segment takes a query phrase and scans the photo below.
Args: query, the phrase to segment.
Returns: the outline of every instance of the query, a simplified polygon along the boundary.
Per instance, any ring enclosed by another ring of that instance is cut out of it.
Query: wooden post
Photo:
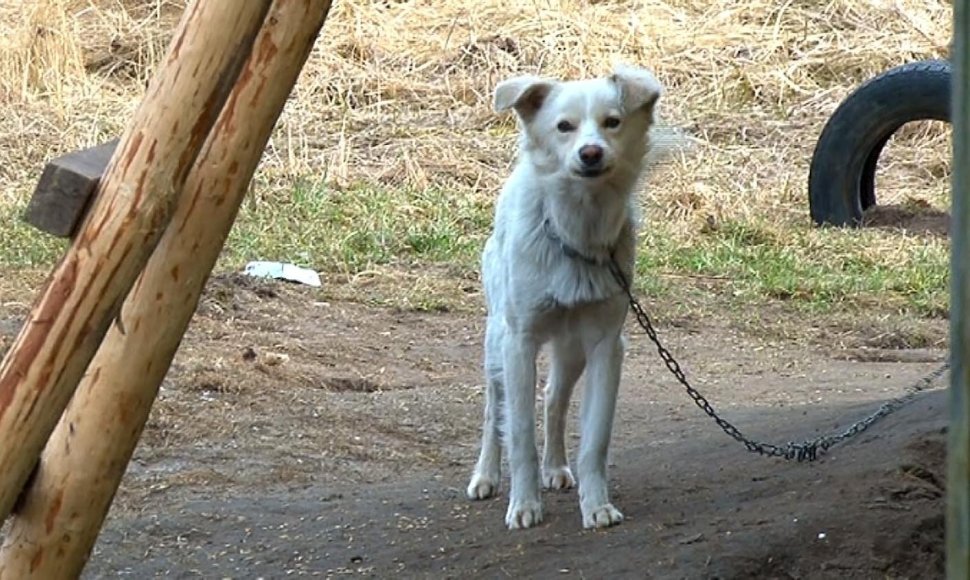
[[[952,106],[953,150],[951,252],[951,362],[950,413],[947,478],[946,519],[946,572],[948,580],[967,580],[970,576],[970,262],[970,155],[970,43],[970,0],[956,0],[954,4]]]
[[[0,553],[0,579],[71,577],[79,574],[97,538],[98,532],[149,414],[150,408],[235,218],[269,136],[330,8],[330,0],[275,0],[235,89],[187,180],[184,194],[164,235],[121,310],[120,324],[112,327],[44,451],[39,473],[25,496]]]
[[[32,308],[30,315],[0,367],[0,521],[6,518],[34,468],[44,446],[127,293],[144,266],[170,218],[187,175],[232,88],[271,1],[267,0],[197,0],[189,5],[169,47],[168,54],[116,150],[90,212]],[[115,411],[123,412],[122,402]]]

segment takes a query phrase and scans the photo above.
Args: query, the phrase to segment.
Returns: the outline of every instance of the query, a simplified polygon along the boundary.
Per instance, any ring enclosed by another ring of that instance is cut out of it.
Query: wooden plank
[[[101,178],[118,143],[118,138],[109,142],[93,147],[70,153],[48,162],[43,171],[24,215],[24,220],[40,230],[59,237],[71,237],[82,220],[95,194]]]
[[[952,110],[953,145],[951,256],[951,329],[950,336],[952,367],[951,381],[946,510],[946,572],[948,580],[967,580],[970,576],[970,447],[970,262],[970,148],[970,117],[968,107],[970,96],[970,0],[955,0],[954,5],[953,71]]]

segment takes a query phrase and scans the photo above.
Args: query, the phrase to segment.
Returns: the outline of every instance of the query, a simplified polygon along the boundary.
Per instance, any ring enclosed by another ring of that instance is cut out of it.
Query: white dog
[[[624,349],[622,329],[628,306],[627,298],[610,271],[612,261],[631,281],[635,256],[636,211],[634,197],[650,146],[649,134],[662,87],[651,73],[640,69],[619,66],[611,76],[592,80],[563,82],[533,77],[518,77],[501,82],[494,91],[495,111],[516,110],[521,131],[519,159],[498,200],[494,230],[483,251],[483,277],[488,307],[485,347],[486,398],[481,453],[467,491],[469,498],[482,499],[494,495],[499,488],[502,434],[507,447],[512,483],[505,523],[512,529],[533,527],[541,521],[540,474],[535,437],[536,358],[541,346],[551,343],[550,375],[545,393],[545,442],[541,472],[541,485],[560,490],[576,484],[567,460],[564,435],[567,406],[574,386],[584,369],[588,376],[581,407],[581,440],[577,466],[581,512],[585,528],[617,525],[624,517],[610,502],[607,486],[607,458]]]

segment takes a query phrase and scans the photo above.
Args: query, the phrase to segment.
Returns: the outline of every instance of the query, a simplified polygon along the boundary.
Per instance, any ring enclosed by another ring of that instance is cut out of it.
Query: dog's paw
[[[533,527],[539,524],[543,518],[541,501],[512,501],[509,505],[506,516],[506,524],[510,530],[517,529],[523,529]]]
[[[583,522],[584,528],[600,528],[609,527],[620,523],[623,519],[622,513],[611,504],[607,503],[590,510],[583,510]]]
[[[569,489],[574,487],[576,483],[575,479],[568,466],[564,466],[553,468],[543,468],[543,473],[542,478],[544,488],[548,489],[557,490]]]
[[[476,500],[486,499],[494,496],[498,493],[499,487],[499,478],[486,475],[476,472],[472,477],[466,492],[469,499]]]

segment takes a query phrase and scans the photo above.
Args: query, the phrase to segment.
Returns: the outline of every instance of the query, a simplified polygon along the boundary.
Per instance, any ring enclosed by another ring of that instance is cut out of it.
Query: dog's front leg
[[[582,373],[586,363],[585,354],[579,341],[569,339],[559,338],[553,340],[549,381],[545,390],[544,421],[545,435],[542,468],[543,486],[550,489],[566,489],[575,486],[575,480],[568,464],[565,442],[565,431],[569,401],[575,385]]]
[[[504,364],[506,395],[506,409],[505,432],[509,461],[511,481],[510,499],[506,517],[506,524],[511,529],[528,528],[536,525],[542,521],[542,511],[539,482],[539,470],[535,436],[536,425],[535,410],[536,364],[538,345],[534,338],[526,333],[516,331],[509,333],[504,351]]]
[[[587,384],[581,404],[581,439],[578,466],[580,504],[584,528],[613,526],[623,520],[622,513],[613,506],[609,500],[606,464],[618,390],[620,381],[624,347],[622,337],[618,335],[600,340],[590,353],[587,370]]]

